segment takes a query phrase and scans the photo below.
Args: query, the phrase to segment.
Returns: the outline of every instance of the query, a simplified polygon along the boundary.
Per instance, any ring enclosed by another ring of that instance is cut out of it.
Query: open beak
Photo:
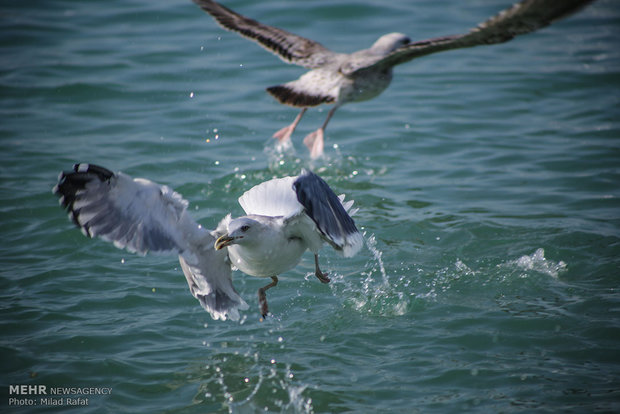
[[[236,239],[233,237],[231,237],[227,234],[220,237],[215,241],[214,248],[217,250],[219,250],[230,245]]]

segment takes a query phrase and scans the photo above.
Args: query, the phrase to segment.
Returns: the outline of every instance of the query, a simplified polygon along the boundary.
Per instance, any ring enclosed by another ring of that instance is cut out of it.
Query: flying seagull
[[[114,173],[102,167],[90,164],[76,164],[71,171],[62,172],[53,190],[59,197],[60,204],[69,211],[70,218],[89,237],[98,236],[120,248],[143,255],[148,252],[177,254],[191,293],[211,315],[213,319],[239,319],[239,311],[249,308],[232,285],[232,269],[236,268],[251,276],[271,278],[271,282],[258,290],[259,306],[263,318],[269,313],[265,291],[278,283],[278,275],[295,267],[307,248],[314,253],[316,277],[324,284],[331,280],[319,267],[318,253],[325,241],[347,258],[355,255],[363,245],[363,239],[351,217],[353,201],[344,202],[344,195],[337,197],[324,180],[310,171],[303,171],[299,176],[273,179],[262,183],[245,192],[238,200],[246,215],[233,219],[229,213],[212,232],[193,221],[187,212],[188,202],[170,188],[142,178],[133,178],[120,172]]]
[[[516,36],[532,32],[572,13],[595,0],[524,0],[481,23],[464,34],[451,35],[413,42],[405,34],[391,33],[381,36],[370,48],[347,54],[332,52],[317,42],[275,27],[266,25],[239,14],[212,0],[192,0],[209,14],[225,29],[237,32],[280,57],[283,61],[310,69],[297,80],[266,88],[281,104],[302,108],[293,123],[276,132],[273,136],[282,142],[288,140],[308,108],[322,104],[333,104],[322,126],[304,138],[304,143],[310,150],[312,158],[317,158],[323,153],[324,141],[324,132],[335,111],[343,104],[371,99],[383,92],[391,83],[393,67],[419,57],[446,50],[507,42]]]

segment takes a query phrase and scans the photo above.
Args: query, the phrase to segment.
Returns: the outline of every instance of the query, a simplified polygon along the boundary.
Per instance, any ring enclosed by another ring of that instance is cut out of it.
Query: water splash
[[[425,298],[437,299],[438,296],[454,289],[459,290],[471,283],[475,283],[471,277],[479,275],[480,271],[473,270],[459,258],[456,258],[455,262],[451,265],[440,269],[430,274],[430,278],[425,281],[425,287],[429,289],[425,294],[419,293],[416,297]]]
[[[374,234],[366,238],[366,245],[369,251],[373,254],[382,276],[382,280],[384,285],[389,285],[389,281],[386,272],[384,264],[382,258],[383,253],[377,249],[376,245],[377,245],[376,239]]]
[[[289,402],[281,405],[281,412],[286,413],[292,412],[296,413],[313,414],[312,399],[310,398],[305,398],[302,393],[309,387],[303,384],[298,386],[292,384],[291,382],[294,377],[294,375],[289,364],[287,364],[285,378],[280,380],[281,388],[287,391],[289,398]]]
[[[331,289],[340,290],[337,295],[345,298],[345,303],[357,311],[366,314],[378,314],[382,316],[400,316],[405,314],[409,307],[409,295],[405,292],[407,283],[403,280],[405,276],[401,276],[395,284],[390,282],[382,257],[383,253],[377,248],[377,242],[374,234],[367,237],[364,232],[366,246],[373,257],[364,266],[365,270],[360,273],[363,278],[356,284],[350,279],[340,277]]]
[[[276,140],[270,139],[271,141],[275,141],[275,143],[270,142],[266,144],[263,151],[267,157],[269,170],[274,171],[279,171],[288,167],[292,167],[294,170],[298,170],[302,160],[297,155],[294,146],[290,140],[283,143],[277,142]]]
[[[198,394],[194,399],[196,403],[205,405],[205,412],[209,412],[208,408],[221,403],[223,408],[230,414],[249,412],[271,412],[313,414],[312,398],[306,396],[306,390],[313,387],[307,384],[301,383],[296,379],[290,364],[277,363],[275,359],[260,357],[260,352],[248,351],[241,353],[236,351],[232,353],[220,353],[212,357],[209,365],[205,365],[200,368],[199,376],[202,380]]]
[[[544,257],[544,248],[538,248],[535,252],[530,255],[525,255],[515,260],[509,261],[504,264],[506,266],[515,266],[519,269],[527,271],[534,271],[548,275],[554,278],[558,278],[560,273],[566,270],[567,266],[565,262],[561,261],[557,262],[550,261]]]

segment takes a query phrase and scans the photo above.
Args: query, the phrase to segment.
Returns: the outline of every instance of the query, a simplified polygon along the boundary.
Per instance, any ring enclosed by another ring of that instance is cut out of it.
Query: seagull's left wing
[[[282,178],[276,178],[259,184],[244,193],[238,200],[247,215],[253,215],[288,218],[303,213],[303,206],[299,204],[293,188],[295,177],[284,177]]]
[[[430,54],[451,49],[466,48],[481,45],[488,45],[506,42],[519,35],[530,33],[546,26],[577,11],[595,0],[524,0],[490,18],[464,34],[446,36],[410,43],[399,48],[378,62],[357,70],[351,73],[359,73],[369,69],[374,70],[381,67],[390,67]]]
[[[336,249],[341,251],[345,257],[350,257],[356,254],[361,248],[363,244],[363,239],[348,212],[351,208],[354,201],[343,202],[344,197],[338,197],[332,190],[325,181],[311,171],[304,171],[295,181],[293,185],[298,201],[303,207],[307,216],[311,218],[324,238]]]
[[[238,32],[242,36],[254,41],[267,50],[279,56],[283,61],[311,69],[319,67],[328,62],[335,54],[317,42],[291,33],[273,26],[269,26],[239,14],[212,0],[192,0],[199,6],[208,13],[225,29]]]

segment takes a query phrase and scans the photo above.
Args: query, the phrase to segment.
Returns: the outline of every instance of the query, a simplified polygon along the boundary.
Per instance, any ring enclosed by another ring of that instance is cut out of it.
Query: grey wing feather
[[[89,237],[97,236],[114,243],[117,247],[143,254],[149,252],[182,252],[185,247],[182,231],[180,224],[186,216],[185,211],[188,203],[179,195],[166,186],[161,186],[144,179],[134,179],[122,173],[115,174],[105,168],[88,164],[76,164],[73,170],[61,173],[58,183],[53,190],[60,198],[61,205],[68,210],[73,221]]]
[[[200,235],[200,241],[191,244],[195,247],[178,257],[191,293],[198,300],[202,307],[210,313],[213,319],[232,320],[238,320],[240,316],[238,311],[247,309],[249,305],[239,296],[232,283],[232,273],[225,249],[217,251],[213,248],[216,238],[210,233],[206,231]]]
[[[363,239],[355,225],[354,221],[347,212],[340,199],[331,189],[326,182],[317,175],[309,171],[304,171],[293,184],[299,202],[304,208],[305,212],[314,222],[321,233],[336,249],[341,250],[347,258],[357,253],[363,244]],[[349,209],[353,203],[348,203]]]
[[[244,37],[254,41],[267,50],[279,56],[283,61],[308,68],[317,68],[328,62],[335,54],[317,42],[294,34],[275,27],[266,25],[241,15],[212,0],[192,0],[199,6],[213,17],[225,29],[237,32]]]
[[[407,62],[415,58],[446,50],[501,43],[508,41],[519,35],[530,33],[549,25],[556,20],[563,18],[577,11],[595,0],[524,0],[490,18],[464,34],[446,36],[410,43],[396,50],[378,62],[360,69],[357,72],[382,67],[390,67]]]
[[[134,179],[122,173],[114,173],[102,167],[88,164],[76,164],[72,170],[61,173],[58,184],[54,188],[54,192],[59,196],[61,205],[69,211],[71,219],[90,237],[100,237],[130,251],[144,254],[148,252],[177,253],[191,292],[214,319],[239,319],[238,309],[246,309],[247,305],[232,286],[231,271],[225,251],[215,251],[214,246],[215,237],[192,220],[186,212],[187,202],[177,193],[168,188],[144,179]]]

